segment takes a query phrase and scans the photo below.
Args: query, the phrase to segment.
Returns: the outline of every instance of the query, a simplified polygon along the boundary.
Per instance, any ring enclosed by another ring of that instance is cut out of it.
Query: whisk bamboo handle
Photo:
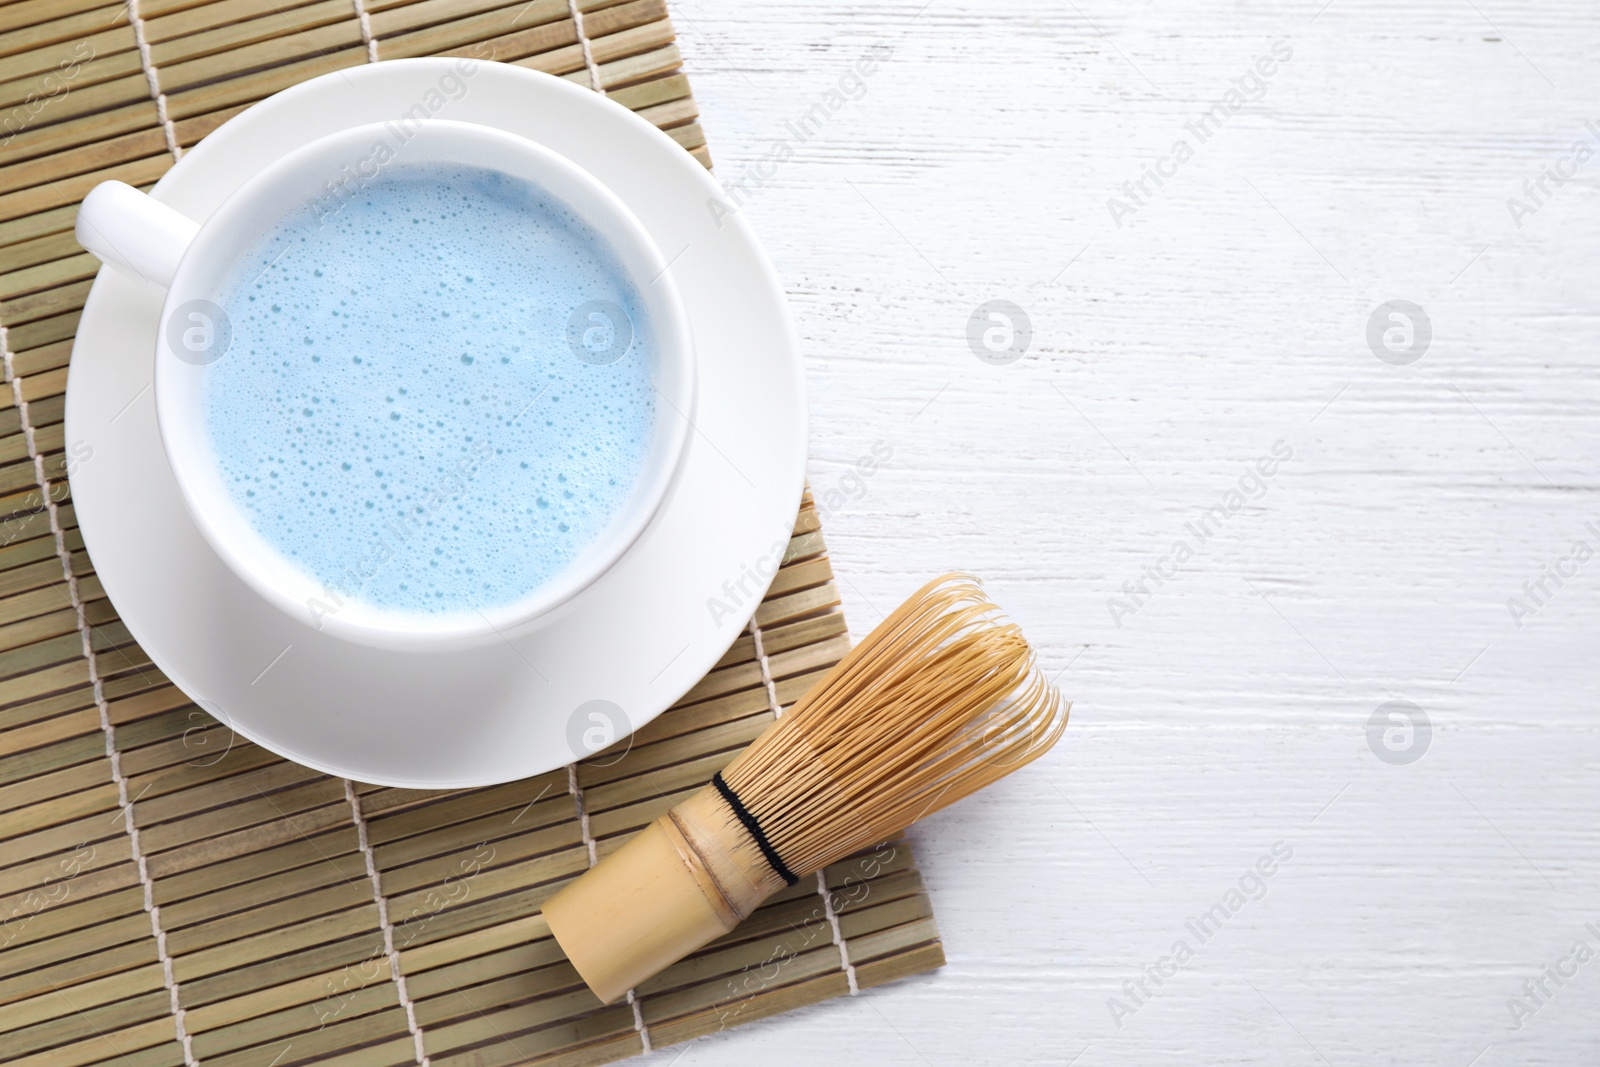
[[[610,1003],[654,974],[728,932],[785,883],[721,791],[709,784],[646,828],[544,904],[543,913],[551,931],[578,972],[603,1003]]]

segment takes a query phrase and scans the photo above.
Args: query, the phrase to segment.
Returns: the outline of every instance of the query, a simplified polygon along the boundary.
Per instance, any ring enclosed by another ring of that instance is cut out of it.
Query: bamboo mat
[[[658,125],[709,167],[709,157],[661,0],[416,0],[144,0],[132,6],[95,0],[11,0],[0,6],[0,342],[8,388],[0,393],[0,895],[0,1056],[12,1064],[251,1067],[604,1063],[939,966],[944,958],[928,902],[906,843],[896,841],[837,865],[776,897],[727,938],[664,972],[619,1006],[600,1007],[556,949],[538,911],[545,898],[706,779],[845,652],[848,643],[817,514],[806,498],[783,566],[749,630],[678,705],[635,735],[628,751],[506,786],[442,793],[377,788],[317,774],[233,737],[164,679],[118,621],[85,554],[64,475],[63,394],[72,335],[97,264],[72,239],[75,205],[94,184],[111,176],[148,189],[182,151],[255,100],[329,70],[393,57],[469,54],[531,66],[603,91]]]

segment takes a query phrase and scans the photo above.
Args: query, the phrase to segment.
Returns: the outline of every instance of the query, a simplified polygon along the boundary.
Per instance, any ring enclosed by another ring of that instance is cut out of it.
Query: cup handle
[[[162,288],[170,286],[182,256],[199,229],[197,223],[125,183],[113,180],[99,183],[79,206],[75,228],[76,241],[103,262],[111,264]]]

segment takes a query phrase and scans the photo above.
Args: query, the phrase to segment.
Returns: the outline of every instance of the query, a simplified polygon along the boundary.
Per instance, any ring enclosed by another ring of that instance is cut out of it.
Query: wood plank
[[[493,896],[513,890],[539,886],[588,868],[587,852],[575,827],[553,827],[550,833],[566,835],[568,846],[558,851],[545,850],[526,858],[518,857],[500,863],[499,857],[472,873],[470,868],[463,869],[455,856],[385,874],[385,893],[390,902],[391,922],[397,932],[409,935],[413,928],[425,924],[435,916],[470,899]],[[465,857],[473,854],[464,850]]]
[[[176,1047],[173,1021],[169,1016],[126,1027],[110,1033],[96,1033],[92,1036],[60,1047],[10,1060],[13,1067],[79,1067],[114,1057],[121,1062],[131,1053],[159,1046],[164,1053],[175,1048],[178,1054],[177,1063],[182,1063],[181,1048]]]
[[[332,829],[342,832],[349,828],[352,833],[350,807],[341,800],[337,803],[289,815],[218,837],[174,847],[171,851],[147,856],[147,865],[155,878],[215,863],[220,858],[229,858],[279,845],[292,844],[301,839],[313,840],[323,831]]]
[[[156,769],[144,774],[129,774],[124,760],[124,773],[128,780],[130,793],[144,800],[155,799],[205,783],[282,762],[282,758],[238,738],[227,726],[212,722],[198,709],[187,709],[185,713],[192,724],[179,738],[137,750]]]
[[[763,688],[742,690],[727,696],[685,707],[672,709],[632,735],[612,747],[578,766],[579,787],[587,789],[634,773],[635,767],[629,760],[616,758],[622,753],[654,746],[661,742],[694,736],[699,732],[754,717],[770,722],[770,710],[767,692]]]
[[[239,884],[202,893],[191,893],[162,908],[162,926],[173,938],[189,926],[275,905],[282,901],[302,897],[316,897],[319,891],[338,890],[330,899],[353,903],[371,896],[370,881],[350,875],[365,873],[345,870],[345,866],[331,862],[313,862],[282,871],[258,860],[250,865],[248,878]]]
[[[378,1021],[379,1025],[364,1024],[356,1028],[364,1037],[376,1031],[391,1034],[408,1031],[407,1021],[399,1003],[396,986],[389,980],[386,967],[376,968],[351,968],[363,975],[373,974],[372,981],[353,985],[348,991],[339,985],[336,996],[325,989],[316,1001],[256,1015],[228,1026],[211,1029],[195,1034],[192,1043],[196,1056],[209,1062],[225,1054],[271,1042],[289,1043],[308,1031],[320,1030],[332,1023],[390,1011],[397,1017]],[[343,1040],[355,1040],[342,1030],[338,1036]],[[301,1041],[301,1051],[310,1051],[310,1047]]]
[[[0,302],[0,315],[6,322],[21,325],[81,310],[92,282],[85,281]],[[28,373],[36,369],[47,369],[66,365],[70,347],[70,337],[29,349],[16,350],[14,361],[18,373]],[[46,212],[32,218],[42,218],[54,213]],[[74,203],[70,210],[77,210]]]
[[[587,868],[586,855],[574,851],[568,872],[561,878],[534,886],[512,886],[510,892],[473,899],[440,911],[406,918],[403,930],[398,930],[397,949],[402,950],[421,947],[483,929],[498,926],[537,912],[545,900],[578,873]]]
[[[544,22],[529,26],[529,22],[540,21],[515,14],[507,25],[491,15],[473,36],[478,39],[472,44],[455,47],[434,47],[441,42],[429,39],[426,34],[414,34],[384,41],[381,47],[384,58],[423,53],[427,49],[449,56],[467,56],[509,62],[536,57],[553,61],[554,70],[549,66],[540,67],[552,73],[574,69],[571,58],[576,54],[578,67],[582,67],[582,53],[571,19]],[[546,4],[546,8],[556,8],[565,13],[566,4]],[[522,27],[509,32],[503,32],[510,27]]]
[[[97,957],[108,956],[120,947],[134,946],[133,950],[141,960],[146,949],[153,947],[154,939],[148,914],[142,908],[137,912],[107,918],[88,927],[72,931],[60,937],[28,943],[14,943],[6,948],[0,975],[22,974],[70,958]]]
[[[48,994],[57,994],[58,989],[70,990],[79,983],[88,983],[135,970],[140,970],[158,961],[154,938],[144,938],[81,957],[70,958],[19,974],[0,976],[0,1004],[15,1000],[25,1000]]]
[[[108,8],[104,0],[14,0],[9,3],[0,6],[0,30],[9,31],[87,11]]]
[[[135,694],[108,700],[108,713],[113,725],[125,725],[156,714],[195,707],[187,696],[174,686],[162,685],[143,690]],[[151,764],[144,762],[140,755],[128,754],[123,761],[131,773],[150,769]]]
[[[37,614],[18,622],[0,626],[0,651],[13,650],[32,643],[78,631],[78,618],[76,610],[70,606],[44,614]],[[21,747],[27,747],[19,737],[12,740]],[[60,587],[53,587],[46,593],[56,593]]]
[[[43,406],[44,402],[54,397],[61,397],[65,395],[67,375],[65,366],[57,370],[34,373],[19,380],[25,401],[34,406]]]
[[[700,1008],[675,1018],[655,1019],[645,1016],[654,1042],[663,1047],[736,1026],[742,1025],[830,998],[849,994],[848,980],[843,973],[825,974],[792,984],[764,990],[744,998],[737,998]]]
[[[603,783],[635,775],[659,771],[700,760],[712,754],[727,753],[730,758],[766,729],[772,719],[764,705],[757,714],[700,730],[688,735],[632,748],[609,765],[602,762],[591,770],[589,765],[581,765],[579,775],[580,786],[587,792]],[[601,810],[600,804],[610,802],[611,796],[602,792],[595,798],[596,810]]]
[[[508,1067],[512,1064],[549,1062],[566,1063],[608,1062],[612,1059],[634,1055],[642,1051],[642,1043],[634,1029],[631,1011],[625,1003],[530,1033],[515,1033],[502,1040],[493,1031],[512,1021],[508,1019],[481,1020],[479,1025],[463,1024],[450,1035],[465,1051],[436,1054],[430,1049],[430,1062],[441,1067]],[[595,1045],[599,1046],[605,1058],[590,1061],[582,1053]]]
[[[147,838],[149,829],[164,822],[181,818],[191,811],[223,808],[243,800],[252,801],[263,800],[279,815],[298,809],[290,805],[297,803],[309,805],[331,802],[344,795],[342,787],[321,773],[285,760],[266,760],[259,766],[248,768],[241,763],[229,768],[233,773],[214,781],[204,781],[189,788],[154,796],[143,795],[135,805],[136,822]],[[297,794],[291,787],[308,786],[313,783],[321,787],[288,804],[280,802],[280,794],[287,790],[293,798]]]
[[[40,75],[36,97],[45,100],[67,96],[76,85],[88,85],[138,68],[139,61],[131,28],[120,16],[113,22],[94,17],[76,16],[0,34],[0,56],[4,57],[6,73],[17,80],[26,75]]]
[[[353,940],[368,944],[381,944],[376,907],[369,898],[364,904],[333,914],[310,919],[290,928],[259,933],[250,933],[215,947],[192,952],[174,958],[174,976],[184,985],[212,975],[246,969],[300,950],[334,944],[350,944]]]
[[[570,796],[563,794],[521,811],[499,812],[466,822],[447,824],[432,832],[410,836],[390,844],[373,847],[374,858],[381,872],[434,857],[462,853],[464,842],[474,843],[474,849],[485,844],[494,844],[497,855],[507,855],[507,849],[498,844],[513,839],[565,840],[575,820]]]
[[[686,693],[681,702],[691,703],[743,689],[763,685],[759,666],[751,662],[711,672]]]
[[[76,330],[80,313],[76,308],[67,312],[18,324],[14,327],[8,327],[8,340],[14,352],[21,352],[53,342],[70,339]],[[141,179],[130,170],[119,179],[136,185]],[[65,196],[75,212],[77,202],[82,199],[82,194]],[[165,171],[166,167],[163,163],[160,167],[150,167],[155,173],[150,179]],[[28,215],[40,209],[19,211],[17,215]]]
[[[210,921],[166,930],[168,952],[176,955],[214,948],[245,936],[298,926],[306,922],[352,911],[372,902],[371,883],[338,881],[317,890],[304,888],[290,896],[268,903],[259,901],[245,910],[233,912]]]
[[[109,783],[109,766],[90,762],[38,775],[0,787],[0,812],[9,812],[36,804],[49,803],[53,799],[65,799],[66,804],[93,803],[72,800],[73,795],[82,792],[92,797],[97,789]]]
[[[216,810],[153,825],[141,831],[141,841],[148,857],[166,850],[180,848],[194,841],[231,833],[264,825],[287,824],[295,815],[322,810],[336,811],[344,799],[342,785],[336,780],[320,777],[306,783],[273,793],[263,792]]]
[[[23,76],[0,83],[0,109],[10,112],[44,101],[49,103],[31,117],[35,124],[63,122],[99,111],[126,106],[149,97],[148,85],[135,51],[106,52],[82,63],[69,93],[60,91],[61,71],[57,69],[61,62],[73,62],[75,58],[70,48],[55,46],[25,56],[8,59]]]
[[[688,78],[680,73],[621,88],[607,95],[613,100],[631,109],[642,113],[650,108],[682,100],[692,100]]]
[[[591,834],[599,843],[608,838],[616,838],[633,833],[703,787],[710,774],[724,766],[731,757],[717,756],[705,761],[705,766],[687,770],[674,778],[683,788],[666,791],[657,790],[647,775],[630,781],[644,785],[635,794],[638,799],[592,815],[590,819]],[[609,846],[602,843],[600,848],[602,857]]]
[[[418,1024],[427,1031],[447,1031],[453,1022],[478,1020],[484,1013],[500,1007],[516,1005],[517,1010],[504,1016],[515,1020],[518,1026],[529,1028],[598,1009],[601,1005],[571,964],[563,960],[549,966],[473,985],[468,990],[451,980],[447,989],[433,996],[417,999],[415,1006]]]
[[[242,103],[253,102],[312,77],[367,63],[365,46],[323,52],[310,58],[178,92],[168,94],[168,118],[178,121]],[[226,73],[226,64],[218,62],[210,65]],[[4,200],[0,199],[0,209],[4,208]],[[201,70],[197,68],[191,73],[200,74]],[[1,209],[0,218],[6,217]]]
[[[80,146],[0,167],[0,188],[15,190],[98,172],[147,158],[164,156],[166,149],[164,134],[159,127],[139,129],[116,136],[108,136]],[[73,248],[69,251],[81,253],[81,249]]]
[[[473,987],[491,979],[528,973],[567,962],[560,948],[546,930],[543,937],[517,944],[510,948],[485,954],[463,955],[456,953],[454,962],[417,974],[407,974],[407,989],[414,998],[423,999],[460,987]],[[453,949],[459,949],[459,939],[452,939]]]
[[[76,175],[30,188],[0,194],[0,220],[9,220],[68,205],[76,205],[97,184],[105,180],[117,180],[136,185],[155,180],[170,167],[172,160],[164,153],[111,166],[92,173]],[[31,332],[11,342],[19,348],[30,347],[27,341],[34,336]],[[55,335],[40,340],[58,340]]]
[[[681,67],[681,55],[675,43],[670,25],[659,23],[613,35],[596,43],[591,50],[598,64],[602,84],[609,94],[613,89],[663,74],[675,72]]]
[[[72,5],[72,9],[38,13],[44,16],[25,23],[12,23],[10,19],[0,24],[0,56],[12,56],[44,45],[86,39],[118,27],[126,38],[126,47],[132,47],[133,40],[125,9],[118,5],[105,3],[101,0],[95,5]]]
[[[858,988],[866,989],[908,976],[944,966],[946,960],[942,945],[936,942],[912,950],[869,962],[856,969]]]
[[[834,612],[787,624],[762,628],[764,648],[770,656],[808,645],[828,640],[846,632],[843,612]]]
[[[52,988],[47,987],[44,993],[27,1000],[15,1000],[5,1005],[5,1025],[22,1028],[82,1011],[86,1011],[121,1002],[138,1000],[156,992],[166,997],[163,973],[158,962],[125,971],[103,978]]]
[[[531,779],[465,792],[420,806],[385,814],[390,798],[402,793],[397,790],[386,790],[363,797],[362,807],[369,820],[369,839],[375,846],[496,813],[507,813],[514,826],[540,826],[573,812],[571,798],[566,792],[566,772],[560,771]]]
[[[290,1044],[319,1064],[333,1064],[342,1067],[378,1067],[415,1061],[412,1040],[407,1032],[405,1016],[399,1012],[378,1012],[333,1024],[322,1030],[299,1035],[292,1042],[276,1041],[266,1047],[256,1046],[230,1054],[215,1055],[207,1061],[214,1067],[261,1067],[282,1051],[285,1044]],[[339,1054],[350,1047],[359,1051]]]
[[[689,760],[617,779],[585,790],[585,810],[591,815],[591,824],[612,827],[614,812],[642,801],[651,803],[699,787],[730,762],[736,753],[732,751],[711,752]],[[595,836],[602,836],[602,830],[593,829]]]
[[[764,602],[757,610],[756,621],[763,628],[796,619],[802,616],[835,608],[840,604],[837,588],[830,582],[822,586]]]
[[[929,916],[908,923],[852,938],[847,941],[852,963],[857,966],[884,956],[899,953],[923,944],[937,942],[940,936],[933,918]]]
[[[166,86],[168,70],[184,61],[230,51],[277,38],[296,38],[310,30],[340,22],[355,22],[354,4],[342,5],[336,0],[315,0],[309,3],[272,4],[262,0],[226,0],[222,3],[206,4],[145,25],[152,58]],[[302,43],[316,44],[307,37]],[[180,83],[175,79],[171,84],[176,88]]]
[[[30,701],[9,703],[0,714],[0,725],[8,731],[15,726],[20,726],[94,706],[94,689],[87,685],[88,677],[85,672],[85,685],[79,686]],[[59,560],[43,560],[43,565],[52,567],[59,578]],[[9,751],[0,740],[0,757]],[[1,740],[6,735],[0,734]]]
[[[164,87],[171,97],[183,98],[183,91],[244,72],[263,71],[274,84],[280,80],[280,65],[294,61],[313,62],[313,57],[326,65],[337,63],[341,51],[359,47],[361,60],[366,60],[359,26],[352,18],[282,36],[269,36],[247,45],[224,52],[163,66],[161,70]],[[230,86],[249,79],[235,77]]]
[[[416,975],[433,968],[444,966],[453,960],[470,958],[515,945],[529,944],[551,936],[541,913],[536,912],[502,923],[475,929],[471,932],[435,941],[431,944],[400,950],[401,971],[407,975]]]
[[[65,883],[60,892],[52,894],[53,886],[41,891],[36,899],[41,906],[36,912],[14,907],[0,927],[0,947],[6,948],[44,942],[106,922],[132,915],[146,915],[143,936],[152,936],[144,907],[142,886],[132,885],[90,896],[75,893],[76,886],[70,881]],[[75,943],[62,941],[53,949],[53,959],[74,955]],[[50,901],[52,895],[58,896],[60,900]]]
[[[71,349],[71,340],[33,349],[25,353],[16,353],[13,357],[13,365],[17,374],[26,375],[67,367]],[[15,320],[7,312],[12,304],[0,304],[0,317],[9,322]]]
[[[355,827],[347,820],[326,830],[289,835],[287,841],[263,846],[252,836],[241,837],[237,835],[198,844],[194,850],[166,853],[151,864],[155,901],[165,908],[173,908],[178,902],[251,884],[260,879],[293,876],[296,870],[313,865],[327,865],[337,879],[356,883],[367,875]],[[304,884],[323,884],[312,878]]]
[[[830,668],[819,668],[812,671],[778,680],[775,685],[780,706],[788,709],[825,677]]]
[[[30,750],[27,760],[0,760],[0,782],[16,782],[63,768],[106,758],[106,743],[91,733],[37,749]],[[79,685],[88,679],[88,670],[81,658],[27,677],[32,680],[59,672],[70,677],[71,685]]]
[[[452,1024],[436,1026],[424,1032],[425,1049],[430,1057],[496,1038],[511,1043],[518,1055],[529,1056],[541,1047],[534,1042],[555,1037],[559,1040],[567,1035],[545,1031],[540,1032],[527,1047],[519,1047],[517,1041],[526,1028],[524,1020],[535,1024],[556,1021],[591,1012],[607,1019],[612,1032],[633,1028],[631,1013],[627,1005],[602,1010],[595,996],[585,988],[521,1006],[514,1010],[474,1009],[471,999],[465,997],[464,1012],[471,1016]]]

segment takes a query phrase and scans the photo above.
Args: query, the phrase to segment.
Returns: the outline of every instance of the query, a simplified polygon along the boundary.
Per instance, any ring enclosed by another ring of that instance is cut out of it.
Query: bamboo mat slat
[[[138,648],[106,599],[75,523],[62,418],[71,341],[97,265],[72,239],[76,204],[94,183],[114,177],[148,189],[183,151],[260,98],[327,71],[393,58],[438,55],[501,59],[598,88],[667,132],[707,167],[711,162],[664,0],[145,0],[136,7],[99,0],[20,0],[0,6],[0,345],[8,388],[0,391],[0,1045],[9,1064],[63,1067],[113,1062],[128,1067],[290,1067],[311,1062],[356,1067],[606,1063],[941,966],[940,937],[908,845],[897,840],[840,863],[773,898],[731,934],[650,980],[626,1003],[602,1008],[559,952],[538,910],[542,901],[718,770],[849,648],[818,515],[806,496],[781,566],[751,625],[679,704],[614,748],[572,768],[501,786],[443,793],[383,788],[326,777],[234,737],[172,685]]]

